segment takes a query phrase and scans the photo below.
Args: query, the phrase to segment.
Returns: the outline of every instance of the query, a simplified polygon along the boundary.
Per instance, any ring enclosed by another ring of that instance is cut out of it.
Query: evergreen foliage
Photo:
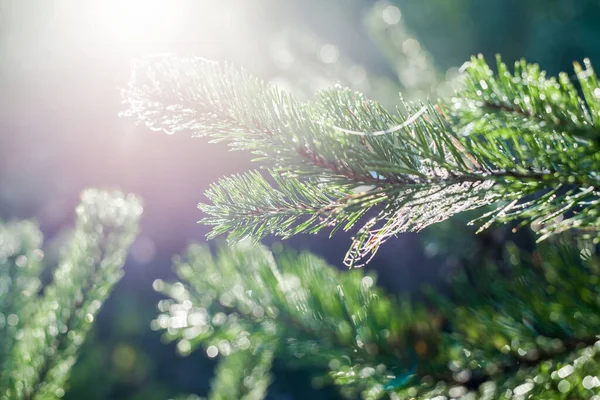
[[[136,60],[130,86],[123,92],[128,115],[133,115],[151,129],[212,137],[214,141],[227,141],[235,150],[250,150],[268,170],[268,178],[256,171],[221,179],[205,193],[212,203],[199,206],[209,216],[202,221],[215,227],[210,237],[227,232],[235,242],[249,236],[257,240],[271,233],[285,238],[300,233],[315,233],[325,228],[349,230],[357,223],[362,224],[344,262],[353,267],[370,258],[384,241],[401,232],[418,230],[463,211],[493,204],[493,210],[479,218],[483,229],[495,221],[507,222],[516,219],[540,226],[540,239],[575,227],[596,240],[599,154],[596,132],[600,116],[600,90],[588,61],[584,69],[576,64],[576,73],[583,97],[579,94],[567,75],[548,79],[537,65],[517,62],[513,74],[500,60],[495,73],[480,56],[465,64],[462,85],[453,98],[438,105],[402,102],[393,112],[349,89],[335,87],[319,93],[313,102],[299,103],[293,96],[263,82],[238,69],[197,58],[157,56]]]
[[[450,280],[450,293],[442,296],[438,290],[429,289],[424,300],[396,299],[375,286],[375,278],[358,270],[340,273],[312,254],[280,251],[273,254],[263,247],[242,245],[221,248],[215,257],[207,248],[192,246],[185,257],[176,259],[175,268],[182,282],[171,284],[156,280],[155,288],[170,297],[159,302],[160,316],[153,322],[154,329],[164,329],[167,338],[178,341],[178,349],[185,354],[202,345],[210,357],[221,357],[211,398],[225,399],[252,398],[264,398],[271,353],[288,365],[322,372],[326,381],[339,385],[342,393],[351,398],[360,393],[364,399],[378,399],[387,396],[394,399],[500,399],[523,398],[550,399],[590,399],[600,386],[600,359],[598,353],[600,260],[587,251],[579,252],[572,247],[557,243],[542,246],[530,257],[509,247],[505,262],[463,270]]]
[[[314,101],[304,103],[238,69],[201,59],[160,56],[137,60],[129,87],[123,92],[128,111],[152,130],[183,132],[227,142],[236,150],[250,150],[267,170],[267,176],[257,170],[222,179],[205,192],[211,203],[199,206],[209,216],[202,221],[214,226],[211,237],[227,232],[234,241],[274,234],[284,238],[301,233],[315,233],[325,228],[348,230],[361,223],[345,261],[351,267],[371,258],[382,242],[401,232],[418,230],[462,212],[486,206],[490,211],[476,218],[483,230],[496,221],[531,224],[541,240],[577,228],[581,238],[598,241],[598,124],[600,120],[600,92],[592,66],[575,64],[575,83],[566,73],[551,79],[536,65],[518,61],[512,73],[499,58],[495,72],[480,56],[463,65],[460,86],[454,96],[437,104],[404,102],[393,112],[349,89],[335,87],[319,93]],[[170,298],[159,303],[161,313],[152,326],[164,330],[184,354],[202,345],[210,357],[223,356],[213,388],[215,398],[235,398],[249,392],[262,399],[268,380],[266,353],[291,365],[325,372],[321,382],[333,382],[348,397],[408,399],[507,399],[511,398],[588,399],[598,391],[598,284],[599,264],[591,252],[580,252],[556,242],[541,246],[530,258],[510,248],[505,263],[461,270],[449,283],[450,294],[430,288],[424,299],[395,299],[374,286],[374,277],[355,271],[340,274],[312,254],[271,253],[261,246],[224,248],[214,257],[206,248],[194,247],[175,263],[181,281],[171,285],[157,280],[154,287]]]
[[[56,267],[52,271],[52,280],[46,285],[42,276],[46,270],[43,262],[42,235],[35,223],[28,221],[0,224],[0,399],[21,400],[40,400],[57,399],[63,396],[69,371],[77,359],[77,352],[92,324],[95,316],[115,284],[122,276],[126,252],[136,236],[138,220],[143,209],[138,199],[115,192],[103,192],[88,190],[82,194],[81,202],[77,209],[76,227],[67,246],[63,248]]]

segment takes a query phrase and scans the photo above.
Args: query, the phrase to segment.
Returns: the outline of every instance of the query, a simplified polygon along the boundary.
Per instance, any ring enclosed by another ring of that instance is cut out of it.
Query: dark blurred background
[[[71,226],[79,192],[86,187],[116,188],[142,196],[145,208],[140,237],[133,246],[124,277],[101,312],[73,373],[66,399],[164,399],[182,392],[207,395],[213,364],[200,350],[185,359],[177,355],[173,345],[165,345],[149,327],[159,297],[151,289],[152,280],[172,278],[170,258],[191,242],[203,241],[208,228],[196,223],[203,215],[195,208],[207,186],[221,176],[253,168],[248,154],[228,152],[225,146],[209,145],[206,140],[146,131],[117,115],[121,109],[119,88],[127,84],[132,56],[165,52],[230,61],[305,98],[336,81],[360,90],[390,106],[396,104],[400,90],[406,98],[434,98],[451,94],[450,81],[470,55],[482,52],[489,60],[498,52],[509,62],[524,57],[552,73],[571,70],[571,62],[586,57],[600,63],[600,0],[397,0],[393,1],[325,0],[74,1],[0,1],[0,219],[37,218],[47,239],[49,259],[61,241],[60,231]],[[404,234],[387,244],[366,268],[377,271],[381,284],[391,293],[417,290],[422,283],[439,283],[454,269],[494,259],[503,240],[529,243],[528,229],[512,236],[504,226],[477,236],[464,223],[469,217],[461,216],[417,234]],[[276,379],[270,391],[269,399],[337,398],[334,390],[316,391],[311,387],[311,371],[288,371],[276,365]],[[351,239],[341,234],[329,239],[322,235],[297,237],[283,244],[300,249],[309,249],[339,266]]]

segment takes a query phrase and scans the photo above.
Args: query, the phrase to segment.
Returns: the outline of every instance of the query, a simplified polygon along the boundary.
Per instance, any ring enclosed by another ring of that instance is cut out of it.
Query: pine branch
[[[0,377],[0,388],[8,386],[7,375],[2,372],[10,369],[9,355],[15,344],[17,334],[28,320],[35,309],[35,298],[40,286],[40,274],[42,267],[43,252],[40,248],[42,243],[42,235],[36,223],[27,221],[0,224]]]
[[[273,356],[272,352],[263,350],[253,354],[247,351],[238,351],[221,360],[217,368],[216,375],[211,385],[211,392],[208,400],[263,400],[266,396],[266,391],[270,382],[269,372]]]
[[[583,80],[585,102],[563,74],[559,80],[547,79],[537,66],[518,62],[514,76],[502,63],[496,76],[482,58],[472,60],[465,69],[464,86],[445,107],[401,102],[396,112],[390,112],[377,103],[347,89],[337,87],[321,92],[312,103],[298,103],[292,96],[266,84],[244,72],[201,59],[181,59],[170,56],[156,56],[137,60],[129,87],[123,92],[129,115],[133,115],[151,129],[170,133],[186,131],[195,136],[206,135],[229,142],[234,148],[252,151],[262,163],[272,169],[276,185],[272,186],[256,173],[225,179],[212,186],[207,195],[214,205],[199,205],[210,216],[203,221],[215,226],[211,236],[231,231],[233,240],[254,234],[256,240],[270,233],[285,237],[304,232],[316,232],[324,228],[349,230],[356,224],[362,225],[346,257],[346,264],[354,266],[371,257],[385,240],[402,232],[417,230],[446,219],[459,212],[494,204],[494,210],[482,217],[484,228],[496,221],[522,220],[541,223],[541,239],[571,228],[590,230],[590,235],[597,235],[598,170],[600,166],[600,154],[594,139],[595,123],[590,111],[600,109],[595,86],[596,78],[591,69],[576,69]],[[292,176],[294,189],[280,184]],[[378,215],[367,222],[362,217],[371,211]]]
[[[381,176],[408,175],[424,176],[420,161],[414,157],[421,153],[420,147],[431,130],[442,130],[438,116],[431,106],[405,104],[410,115],[415,114],[424,107],[430,119],[407,125],[403,131],[410,135],[402,143],[382,136],[375,138],[343,134],[342,129],[363,132],[386,130],[399,126],[408,119],[401,112],[393,116],[377,103],[347,89],[338,87],[322,92],[317,102],[304,104],[295,101],[292,96],[262,82],[246,73],[227,65],[223,66],[203,59],[193,58],[182,59],[168,56],[156,56],[136,60],[130,85],[124,92],[124,101],[129,108],[123,115],[133,115],[152,130],[161,130],[168,133],[187,132],[195,136],[210,136],[218,141],[225,140],[235,148],[249,150],[258,155],[261,160],[278,169],[292,169],[303,175],[317,175],[322,179],[360,184],[378,182],[377,170],[364,165],[364,161],[378,162],[391,168],[388,172],[381,171]],[[436,149],[428,149],[426,154],[436,158],[444,155],[439,146],[443,145],[444,138],[435,140]],[[399,146],[407,152],[390,151]]]
[[[169,285],[157,280],[154,287],[171,297],[158,303],[162,313],[154,323],[154,329],[165,329],[168,338],[179,340],[179,348],[189,352],[201,344],[212,357],[221,352],[228,357],[240,353],[247,358],[256,349],[274,349],[274,355],[289,365],[327,371],[330,380],[347,393],[360,393],[364,399],[378,399],[391,391],[401,399],[429,399],[437,396],[491,399],[504,399],[516,392],[548,399],[559,399],[566,392],[571,399],[588,399],[597,384],[591,379],[600,372],[600,357],[597,353],[600,308],[598,304],[600,268],[597,258],[580,255],[575,249],[555,245],[542,247],[531,258],[511,250],[503,266],[480,266],[463,272],[451,280],[452,293],[446,297],[431,289],[428,294],[427,308],[420,302],[396,301],[373,286],[374,280],[357,270],[342,275],[310,254],[278,253],[273,256],[263,248],[243,246],[221,249],[215,258],[204,248],[192,247],[185,258],[175,262],[182,282]]]
[[[226,356],[259,348],[274,348],[275,355],[287,360],[291,365],[306,366],[316,370],[330,370],[331,378],[358,391],[374,385],[381,391],[393,370],[408,370],[427,349],[427,343],[435,337],[434,321],[427,320],[425,311],[388,298],[379,290],[373,287],[373,278],[359,273],[339,274],[319,259],[309,254],[280,254],[274,257],[264,247],[239,245],[233,248],[222,248],[214,259],[209,250],[193,246],[184,259],[176,261],[176,270],[184,283],[168,285],[161,281],[155,282],[155,288],[173,299],[160,301],[159,308],[163,312],[153,324],[155,329],[166,329],[167,338],[180,340],[178,347],[190,351],[201,343],[209,355],[222,352]],[[418,339],[422,346],[415,353],[409,338]],[[367,376],[359,377],[358,372],[364,369]],[[385,360],[387,367],[377,366]]]
[[[547,78],[537,65],[520,61],[516,63],[514,73],[510,73],[506,65],[498,58],[497,73],[493,72],[481,56],[466,64],[464,75],[464,87],[445,108],[446,114],[462,137],[465,146],[469,153],[481,160],[487,154],[492,168],[505,169],[516,168],[522,171],[539,171],[545,174],[539,181],[520,185],[512,181],[504,184],[501,193],[522,191],[519,201],[513,203],[500,214],[494,214],[489,222],[521,219],[525,223],[535,222],[540,225],[540,239],[574,228],[589,232],[587,236],[597,237],[600,224],[596,212],[599,193],[597,189],[600,182],[597,172],[600,165],[600,153],[598,149],[598,111],[599,102],[596,77],[587,60],[585,71],[577,63],[575,69],[585,98],[581,98],[566,74],[562,73],[558,78]]]
[[[600,117],[597,112],[600,98],[600,92],[594,92],[598,87],[595,74],[588,60],[585,61],[586,69],[581,68],[580,64],[575,64],[576,75],[584,96],[582,100],[567,73],[561,73],[558,78],[547,77],[537,64],[528,64],[524,59],[515,63],[514,73],[511,73],[498,56],[497,63],[497,73],[493,72],[481,55],[465,65],[465,88],[453,100],[454,107],[449,111],[463,122],[473,123],[478,131],[482,133],[494,130],[499,121],[509,128],[533,133],[558,134],[562,133],[579,138],[584,144],[590,142],[596,143],[600,134],[598,123]]]
[[[215,226],[211,237],[230,231],[230,239],[238,240],[250,237],[258,240],[268,234],[276,232],[282,236],[289,236],[302,232],[316,232],[324,227],[323,221],[327,220],[329,225],[339,225],[360,217],[364,209],[356,207],[354,213],[348,203],[355,201],[367,201],[353,194],[351,190],[326,186],[314,180],[300,181],[296,178],[271,172],[275,185],[271,185],[259,172],[251,172],[243,175],[222,179],[205,193],[214,205],[200,204],[199,208],[211,216],[201,222]]]
[[[3,387],[1,398],[32,400],[61,398],[64,393],[64,386],[70,370],[76,359],[77,352],[91,326],[97,312],[115,284],[122,277],[122,268],[128,248],[135,236],[141,208],[139,201],[132,197],[125,198],[120,194],[89,190],[83,193],[81,203],[77,210],[77,225],[69,245],[62,251],[58,266],[54,272],[52,282],[45,287],[41,296],[32,298],[32,308],[20,329],[16,342],[9,352],[6,363],[0,371],[0,381]]]
[[[383,202],[387,203],[385,215],[394,218],[409,203],[422,201],[441,190],[461,194],[464,208],[477,207],[481,191],[466,192],[472,186],[461,188],[461,182],[482,180],[454,145],[454,137],[445,135],[445,124],[431,105],[406,106],[409,115],[392,115],[376,103],[346,89],[336,88],[323,92],[314,104],[299,104],[290,96],[228,66],[222,67],[204,60],[161,57],[144,59],[137,62],[131,84],[125,93],[129,111],[153,130],[188,131],[195,135],[209,135],[219,140],[228,140],[234,147],[251,150],[278,173],[286,172],[286,176],[300,176],[301,180],[293,180],[297,188],[292,190],[269,188],[257,174],[223,180],[206,193],[215,206],[200,205],[211,216],[203,221],[216,226],[212,236],[232,229],[234,239],[255,233],[257,239],[270,232],[288,236],[302,232],[315,232],[326,227],[350,229],[370,209]],[[403,225],[391,220],[399,232],[426,225],[424,218],[416,223],[409,217]],[[396,134],[375,136],[347,134],[343,131],[365,132],[391,130]],[[314,203],[294,200],[296,190]],[[370,185],[364,194],[352,194],[352,190],[363,192],[364,185]],[[410,116],[416,114],[428,116],[412,121]],[[433,213],[449,216],[442,211],[446,205]],[[303,218],[302,222],[290,229],[290,225]],[[257,196],[245,196],[249,189]],[[354,257],[350,254],[347,262],[352,263]],[[261,201],[260,194],[271,201]],[[431,191],[433,182],[439,183]]]

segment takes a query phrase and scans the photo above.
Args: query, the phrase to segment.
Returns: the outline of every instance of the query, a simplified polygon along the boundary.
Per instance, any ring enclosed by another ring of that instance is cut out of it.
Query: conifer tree
[[[138,199],[115,192],[102,192],[88,189],[82,195],[80,204],[77,209],[77,222],[68,244],[62,249],[57,266],[53,268],[51,281],[44,285],[42,277],[46,270],[42,245],[42,234],[34,221],[11,222],[0,224],[0,400],[45,400],[61,398],[65,393],[65,386],[70,370],[77,358],[77,353],[102,304],[123,274],[122,268],[128,248],[134,240],[142,208]]]
[[[511,72],[499,58],[494,71],[482,57],[475,57],[462,67],[461,85],[455,95],[436,104],[401,101],[393,112],[349,89],[335,87],[318,94],[315,100],[306,104],[238,69],[201,59],[163,56],[142,58],[135,63],[133,77],[124,95],[128,113],[152,129],[169,133],[184,132],[228,142],[235,150],[250,150],[265,169],[222,179],[205,192],[211,203],[199,206],[209,216],[202,221],[214,226],[211,237],[228,232],[231,241],[259,240],[270,233],[285,238],[297,234],[359,227],[345,261],[351,267],[369,260],[384,241],[404,231],[417,231],[456,214],[486,206],[490,210],[475,220],[483,230],[495,222],[516,222],[515,229],[530,223],[536,226],[540,241],[570,230],[581,238],[598,241],[598,125],[600,121],[600,89],[590,63],[575,64],[575,82],[566,74],[549,78],[537,65],[519,61]],[[222,248],[216,256],[202,247],[193,247],[175,265],[181,281],[171,285],[157,280],[154,287],[169,297],[158,304],[161,314],[152,325],[176,341],[184,355],[202,345],[210,357],[222,357],[213,388],[213,398],[263,398],[272,356],[323,373],[321,380],[336,384],[347,397],[409,399],[590,399],[598,392],[598,261],[591,251],[581,251],[555,240],[542,244],[530,258],[509,247],[505,263],[466,268],[450,280],[450,295],[431,288],[424,299],[396,299],[375,287],[375,278],[355,270],[340,274],[312,254],[272,253],[259,245]]]

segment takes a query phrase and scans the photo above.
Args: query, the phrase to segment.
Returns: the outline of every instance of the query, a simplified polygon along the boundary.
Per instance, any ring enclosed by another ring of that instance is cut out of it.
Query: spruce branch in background
[[[211,398],[236,399],[260,386],[260,391],[251,399],[263,399],[266,385],[271,354],[291,367],[304,367],[324,376],[324,380],[339,386],[342,393],[354,399],[359,392],[364,400],[388,397],[395,399],[508,399],[512,398],[563,399],[588,399],[600,388],[600,355],[598,351],[600,262],[590,254],[557,243],[553,245],[541,245],[531,257],[509,246],[506,261],[497,265],[482,265],[462,271],[450,280],[448,296],[429,288],[423,300],[397,300],[376,287],[374,277],[357,270],[341,273],[311,254],[280,251],[273,254],[260,246],[221,247],[215,257],[205,248],[193,245],[184,258],[176,259],[175,268],[182,282],[171,284],[156,280],[155,288],[169,297],[158,304],[161,313],[153,323],[154,329],[164,330],[167,339],[178,340],[178,349],[185,355],[201,346],[210,357],[221,357]],[[261,373],[252,372],[253,379],[242,379],[257,368]]]
[[[228,178],[214,184],[206,194],[212,204],[200,204],[200,208],[210,216],[202,221],[215,227],[211,236],[227,232],[234,241],[251,235],[257,241],[269,233],[285,237],[301,233],[314,233],[326,228],[348,230],[359,222],[361,226],[344,262],[352,266],[369,259],[386,239],[401,232],[418,230],[463,211],[494,204],[494,210],[481,217],[483,229],[495,221],[521,220],[525,223],[536,221],[541,227],[541,238],[575,227],[597,239],[597,190],[600,159],[596,134],[600,107],[599,89],[592,68],[575,67],[584,97],[580,97],[564,73],[559,79],[549,78],[535,65],[518,62],[512,75],[500,61],[495,74],[482,58],[474,58],[464,67],[464,84],[453,98],[438,105],[399,101],[399,108],[392,112],[359,94],[338,86],[322,92],[310,103],[296,102],[293,97],[237,69],[198,58],[179,58],[172,56],[154,56],[136,60],[130,85],[124,90],[125,115],[132,115],[151,129],[169,133],[184,132],[228,142],[236,150],[250,150],[261,164],[271,169],[275,185],[256,171]]]
[[[0,399],[25,400],[58,399],[64,395],[66,382],[70,370],[77,358],[77,352],[91,326],[95,316],[115,284],[123,275],[122,269],[128,249],[135,237],[142,208],[139,200],[131,196],[125,197],[119,193],[88,190],[82,194],[81,202],[77,209],[77,221],[75,230],[69,243],[63,250],[50,283],[42,287],[40,277],[43,271],[42,234],[33,222],[8,223],[0,226]]]

